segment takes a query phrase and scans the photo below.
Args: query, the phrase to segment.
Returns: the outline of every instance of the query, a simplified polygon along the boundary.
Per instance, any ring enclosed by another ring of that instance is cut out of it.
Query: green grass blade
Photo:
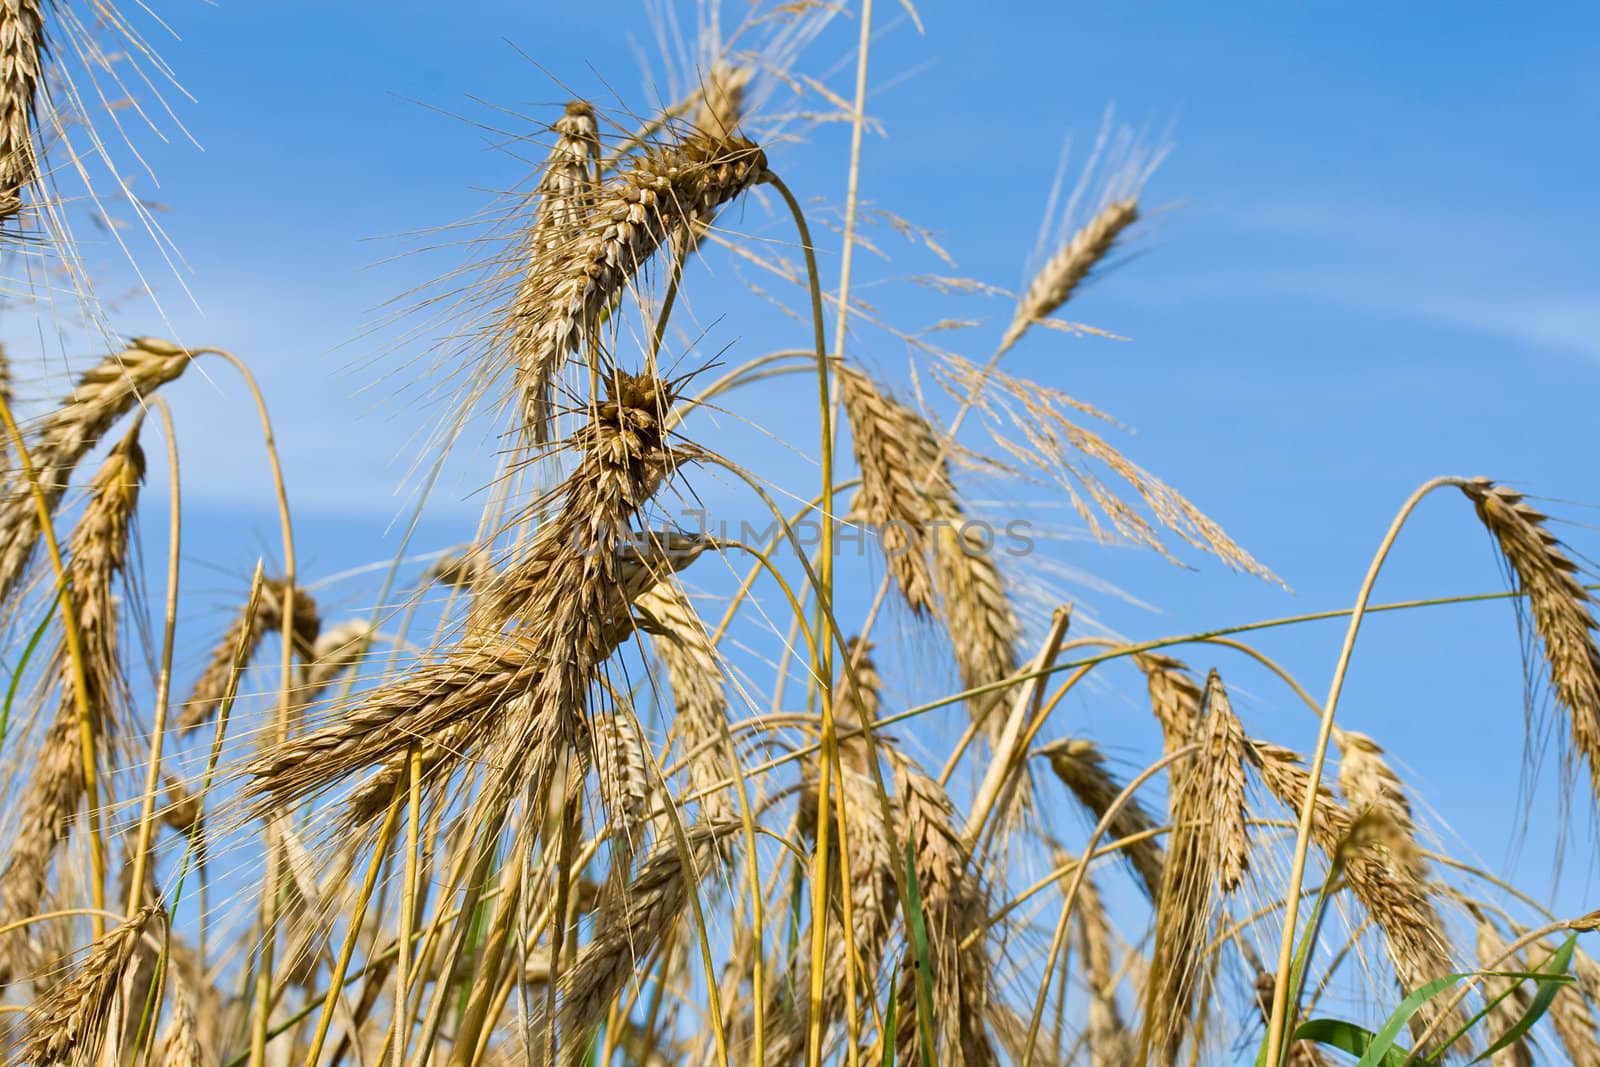
[[[918,1025],[923,1063],[924,1067],[934,1067],[933,1010],[931,983],[933,978],[926,923],[914,861],[914,851],[907,841],[906,856],[908,899],[906,905],[906,916],[913,956],[918,1008]]]
[[[1388,1067],[1389,1062],[1388,1056],[1403,1029],[1427,1001],[1455,985],[1467,977],[1467,973],[1454,973],[1429,982],[1405,998],[1375,1035],[1373,1041],[1357,1063],[1357,1067]]]
[[[43,636],[47,630],[61,599],[59,592],[49,605],[42,621],[32,634],[11,676],[7,689],[4,704],[0,709],[0,747],[3,747],[8,731],[12,708],[25,670]]]
[[[1365,1057],[1378,1039],[1378,1035],[1356,1024],[1336,1019],[1320,1018],[1307,1021],[1295,1030],[1286,1048],[1301,1040],[1310,1040],[1360,1058]],[[1402,1067],[1410,1052],[1394,1045],[1391,1038],[1390,1047],[1377,1063],[1382,1067]]]
[[[1575,950],[1577,935],[1573,934],[1565,941],[1536,973],[1543,976],[1533,978],[1537,983],[1537,992],[1521,1017],[1482,1054],[1471,1062],[1480,1063],[1515,1042],[1546,1014],[1562,987],[1574,981],[1567,973]]]

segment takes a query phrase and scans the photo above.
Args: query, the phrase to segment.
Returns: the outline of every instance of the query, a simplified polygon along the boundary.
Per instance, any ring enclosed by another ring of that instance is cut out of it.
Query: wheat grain
[[[603,316],[660,247],[676,233],[713,218],[717,209],[765,177],[765,155],[751,142],[739,137],[721,138],[693,135],[679,144],[655,149],[634,160],[627,171],[598,189],[594,208],[579,231],[538,261],[538,270],[528,273],[511,328],[524,340],[516,357],[524,382],[553,382],[567,359],[597,332]]]
[[[565,114],[552,127],[556,137],[536,191],[537,209],[524,243],[521,278],[501,326],[502,344],[511,352],[526,423],[536,443],[548,441],[552,377],[557,369],[524,325],[537,321],[541,282],[551,260],[579,234],[594,206],[601,143],[594,109],[587,101],[576,100],[568,103]]]
[[[1092,878],[1085,878],[1080,887],[1076,908],[1090,1000],[1087,1016],[1086,1039],[1091,1067],[1121,1067],[1134,1061],[1138,1054],[1137,1036],[1126,1027],[1116,999],[1116,981],[1112,965],[1110,926],[1099,891]]]
[[[643,864],[626,893],[611,897],[594,918],[594,937],[583,947],[571,969],[562,977],[558,1016],[559,1030],[567,1042],[575,1044],[586,1031],[604,1017],[605,1010],[681,916],[692,891],[717,875],[721,842],[740,830],[737,821],[707,824],[701,823],[685,828],[690,851],[687,858],[674,841],[663,841]],[[686,871],[686,858],[694,865]]]
[[[1192,736],[1200,717],[1202,690],[1189,674],[1187,665],[1177,659],[1156,653],[1135,653],[1134,662],[1146,675],[1152,710],[1162,729],[1165,755],[1187,743]]]
[[[1490,1041],[1497,1041],[1515,1025],[1528,1008],[1528,998],[1520,983],[1509,980],[1485,979],[1482,992],[1489,1003],[1485,1020],[1486,1036]],[[1519,954],[1507,955],[1508,946],[1491,921],[1480,914],[1476,918],[1476,955],[1479,967],[1485,970],[1525,970],[1525,965]],[[1525,1041],[1518,1039],[1490,1056],[1491,1067],[1533,1067],[1532,1052]]]
[[[862,486],[852,510],[876,530],[889,572],[909,607],[918,615],[928,614],[935,607],[935,587],[931,567],[933,523],[959,515],[959,507],[944,464],[935,462],[940,452],[931,426],[920,414],[888,398],[867,375],[845,363],[836,370],[841,395],[849,423],[855,458],[861,472]]]
[[[721,783],[736,773],[733,754],[726,749],[727,705],[716,652],[702,620],[679,583],[668,578],[645,592],[635,605],[646,616],[654,650],[665,670],[673,707],[672,731],[687,758],[687,775],[690,791],[700,796],[700,822],[719,823],[737,817],[737,806]]]
[[[940,524],[933,539],[933,570],[963,686],[970,689],[992,684],[1017,673],[1016,643],[1021,629],[1005,589],[1005,584],[991,551],[992,546],[977,527],[961,520]],[[967,703],[974,718],[981,718],[992,739],[1004,729],[1004,716],[995,712],[1009,701],[1012,690],[1002,688],[973,698]]]

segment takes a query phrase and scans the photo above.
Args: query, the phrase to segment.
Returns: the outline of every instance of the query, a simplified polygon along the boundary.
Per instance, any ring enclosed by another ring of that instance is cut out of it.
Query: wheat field
[[[42,335],[67,304],[114,342],[83,360],[64,395],[37,391],[47,353],[0,352],[0,1028],[8,1063],[178,1067],[623,1065],[1377,1065],[1600,1063],[1600,913],[1551,913],[1545,885],[1513,885],[1438,821],[1383,745],[1339,715],[1363,623],[1379,612],[1417,628],[1461,602],[1495,602],[1521,624],[1530,702],[1529,751],[1556,746],[1543,775],[1559,776],[1567,863],[1588,863],[1600,786],[1600,655],[1590,577],[1542,504],[1500,479],[1444,471],[1403,499],[1343,606],[1242,622],[1222,604],[1208,632],[1118,635],[1060,590],[1059,541],[1005,501],[1044,502],[1086,538],[1275,587],[1281,578],[1175,487],[1142,466],[1118,419],[1072,394],[1066,362],[1017,364],[1023,350],[1114,339],[1084,305],[1162,209],[1146,193],[1170,146],[1106,121],[1077,179],[1059,187],[1035,269],[1016,293],[947,269],[916,281],[953,310],[931,330],[896,323],[858,273],[886,234],[944,264],[937,234],[861,195],[862,153],[883,152],[867,102],[875,24],[912,7],[754,2],[729,19],[701,17],[673,100],[575,99],[510,124],[530,172],[446,249],[450,272],[399,297],[389,325],[432,350],[377,385],[420,389],[415,470],[468,466],[476,528],[448,549],[373,543],[362,572],[319,574],[302,553],[272,417],[297,399],[258,387],[259,354],[129,334],[76,251],[86,130],[119,131],[118,112],[80,79],[103,47],[164,73],[138,22],[101,2],[0,1],[0,272],[48,277],[52,300],[8,303],[8,327],[32,314]],[[278,516],[265,549],[239,531],[226,619],[179,594],[186,567],[177,384],[201,375],[249,402],[254,421],[203,447],[251,457],[249,491]],[[1458,535],[1491,543],[1508,582],[1393,603],[1374,593],[1388,554],[1422,501],[1448,500]],[[1302,752],[1236,706],[1229,675],[1245,668],[1316,730]],[[1332,684],[1320,694],[1256,644],[1266,632],[1315,626]],[[1069,709],[1113,695],[1161,744],[1130,754],[1091,735]],[[776,309],[789,341],[767,352],[737,342],[738,322]],[[772,389],[806,428],[773,464]],[[849,130],[845,153],[816,160],[807,132],[824,122]],[[844,59],[813,47],[844,23],[852,42]],[[961,318],[974,295],[1004,310],[995,322]],[[790,179],[825,167],[841,177],[825,190]]]

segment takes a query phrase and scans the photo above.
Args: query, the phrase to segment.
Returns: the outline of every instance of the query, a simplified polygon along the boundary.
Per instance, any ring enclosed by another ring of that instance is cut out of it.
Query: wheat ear
[[[52,510],[59,501],[76,467],[114,423],[155,389],[177,377],[190,362],[191,353],[168,342],[145,338],[132,341],[128,349],[104,360],[81,376],[72,395],[38,422],[29,443],[29,453],[40,490]],[[22,578],[40,534],[39,518],[24,471],[14,471],[0,500],[0,528],[11,535],[0,549],[0,600],[9,599]]]
[[[182,707],[177,723],[180,732],[189,733],[211,720],[227,695],[234,672],[248,667],[267,635],[282,632],[286,583],[281,579],[265,579],[258,597],[246,603],[214,645],[206,665]],[[294,650],[304,663],[313,662],[321,623],[315,599],[305,589],[296,589],[293,598],[294,621],[291,629]]]
[[[38,160],[34,138],[37,98],[48,53],[41,0],[0,0],[0,227],[14,218],[22,208],[21,191],[38,177]]]
[[[1247,868],[1248,848],[1245,807],[1244,736],[1217,671],[1209,675],[1193,737],[1202,748],[1174,768],[1171,805],[1172,838],[1159,900],[1156,942],[1147,992],[1145,1025],[1151,1061],[1167,1064],[1176,1063],[1179,1050],[1194,1024],[1194,1003],[1206,950],[1222,897],[1239,887]]]
[[[1104,816],[1111,804],[1123,792],[1123,787],[1105,767],[1103,757],[1094,743],[1083,739],[1068,738],[1054,742],[1041,749],[1040,753],[1048,758],[1053,771],[1081,805],[1097,820]],[[1162,881],[1163,852],[1158,842],[1151,836],[1124,849],[1124,854],[1152,899],[1159,895]],[[1106,830],[1111,839],[1133,837],[1154,829],[1157,824],[1135,797],[1120,807]]]
[[[987,942],[987,896],[962,839],[954,806],[939,783],[898,760],[895,769],[895,788],[902,808],[902,840],[907,842],[922,901],[931,969],[932,1003],[937,1062],[968,1067],[988,1067],[999,1063],[986,1029],[992,980]],[[908,961],[899,993],[897,1045],[907,1063],[918,1058],[918,1009],[915,984]]]
[[[87,719],[79,712],[72,673],[77,669],[67,648],[58,649],[53,659],[61,695],[56,714],[46,734],[26,793],[22,796],[20,825],[0,881],[0,926],[34,915],[44,895],[51,859],[66,836],[87,794],[93,806],[100,799],[89,790],[98,773],[88,762],[91,756],[102,762],[113,718],[113,705],[120,700],[123,678],[117,647],[118,621],[113,587],[128,563],[131,526],[145,469],[137,424],[110,452],[92,481],[89,500],[70,538],[67,576],[81,653],[84,685],[88,698]],[[0,987],[8,983],[17,968],[21,931],[0,937]]]
[[[39,1067],[53,1067],[64,1064],[85,1067],[94,1063],[103,1045],[129,964],[133,961],[146,928],[161,913],[155,906],[145,906],[97,940],[72,979],[55,987],[37,1001],[27,1016],[19,1059]]]
[[[1545,528],[1546,517],[1528,505],[1520,494],[1482,478],[1462,482],[1459,487],[1474,502],[1479,518],[1495,538],[1516,580],[1518,590],[1527,595],[1535,632],[1544,652],[1556,701],[1569,715],[1572,752],[1588,765],[1594,794],[1600,797],[1600,648],[1596,647],[1593,599],[1576,578],[1577,566],[1565,552],[1559,540]]]
[[[1008,351],[1032,325],[1047,318],[1069,301],[1075,291],[1110,252],[1124,232],[1138,220],[1139,214],[1137,198],[1129,197],[1108,204],[1057,251],[1036,276],[1022,298],[1000,345],[1000,352]]]
[[[1401,987],[1409,992],[1452,971],[1450,940],[1431,901],[1428,888],[1417,876],[1412,864],[1394,863],[1390,854],[1362,847],[1348,856],[1344,875],[1353,893],[1385,935],[1388,954]],[[1312,783],[1296,754],[1278,746],[1252,740],[1247,749],[1250,760],[1268,791],[1289,810],[1297,812]],[[1331,858],[1349,841],[1357,820],[1338,802],[1324,783],[1317,783],[1311,839]],[[1430,1001],[1410,1024],[1414,1033],[1422,1033],[1438,1013],[1438,1005]]]

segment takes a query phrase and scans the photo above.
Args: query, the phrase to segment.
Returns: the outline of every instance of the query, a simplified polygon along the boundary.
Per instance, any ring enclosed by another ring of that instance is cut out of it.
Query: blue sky
[[[1600,165],[1600,14],[1587,5],[1409,4],[924,4],[920,35],[895,3],[880,3],[870,106],[886,133],[866,140],[861,196],[935,230],[963,274],[1013,288],[1021,285],[1065,138],[1080,162],[1106,111],[1175,145],[1145,192],[1155,211],[1128,260],[1075,300],[1070,316],[1131,339],[1125,344],[1037,330],[1007,367],[1065,389],[1138,429],[1117,445],[1187,494],[1294,588],[1291,595],[1191,554],[1184,572],[1151,556],[1071,542],[1052,550],[1067,564],[1103,577],[1159,611],[1070,588],[1104,623],[1135,639],[1348,605],[1392,512],[1415,485],[1438,473],[1486,474],[1549,497],[1575,547],[1594,549],[1593,400],[1600,388],[1600,217],[1590,185]],[[194,101],[170,97],[195,142],[143,139],[193,304],[170,273],[151,268],[165,317],[138,301],[114,313],[117,328],[233,348],[258,367],[278,420],[302,537],[303,570],[313,577],[387,556],[404,500],[391,495],[435,412],[400,393],[401,358],[362,332],[381,305],[460,261],[458,248],[390,260],[408,244],[395,238],[466,218],[527,171],[479,122],[536,134],[573,88],[608,100],[607,86],[641,109],[652,103],[638,57],[659,58],[642,6],[486,2],[375,4],[165,0],[159,10],[177,38],[149,33]],[[1517,837],[1523,689],[1513,613],[1501,603],[1373,619],[1359,646],[1341,721],[1378,736],[1445,820],[1496,866]],[[239,594],[257,552],[274,553],[275,529],[254,444],[233,450],[185,446],[192,589],[219,609]],[[1452,495],[1427,503],[1403,537],[1378,588],[1381,600],[1494,590],[1504,579],[1466,501]],[[806,342],[805,327],[756,308],[727,269],[688,291],[707,344],[739,357]],[[1061,729],[1097,736],[1130,762],[1153,742],[1131,670],[1065,703]],[[910,327],[951,315],[928,291],[892,282],[938,266],[901,245],[890,263],[863,256],[858,290]],[[773,155],[802,196],[841,201],[847,129],[819,125]],[[1251,728],[1305,748],[1310,718],[1257,670],[1219,659]],[[252,417],[241,391],[220,372],[172,391],[188,440],[214,440]],[[1320,696],[1339,646],[1340,626],[1324,624],[1261,637]],[[489,474],[464,458],[416,545],[434,549],[469,535],[476,502],[457,502]],[[855,26],[840,20],[807,59],[835,91],[848,93]],[[1520,860],[1531,892],[1548,890],[1550,777]],[[777,434],[807,440],[811,415],[780,389],[749,401]],[[903,380],[904,352],[866,329],[852,336],[850,351]],[[982,359],[1011,309],[1003,300],[954,311],[986,317],[967,354]],[[1580,847],[1560,898],[1569,911],[1595,906]],[[116,252],[83,233],[90,258],[121,279]],[[399,375],[367,390],[369,354]],[[803,462],[791,458],[792,486],[814,484]],[[53,367],[82,350],[48,348]]]

